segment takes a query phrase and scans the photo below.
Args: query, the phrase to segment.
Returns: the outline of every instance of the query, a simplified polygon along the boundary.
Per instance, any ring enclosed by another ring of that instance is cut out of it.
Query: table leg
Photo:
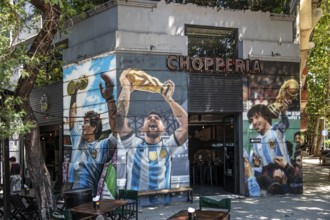
[[[212,174],[213,170],[212,166],[208,167],[210,168],[210,183],[212,187],[213,184],[212,180],[213,181],[212,179],[213,175]]]
[[[197,184],[196,183],[195,177],[196,179],[195,172],[195,166],[193,166],[193,185]]]

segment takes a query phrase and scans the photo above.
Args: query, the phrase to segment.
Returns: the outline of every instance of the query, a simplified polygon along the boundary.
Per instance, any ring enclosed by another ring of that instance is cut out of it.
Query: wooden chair
[[[121,220],[122,219],[134,219],[132,218],[138,219],[138,191],[132,190],[128,190],[120,189],[119,191],[118,198],[121,199],[129,201],[129,203],[124,206],[123,207],[116,210],[116,214],[118,214]]]
[[[231,198],[227,198],[221,199],[219,200],[215,198],[211,198],[206,196],[201,196],[199,202],[199,206],[200,210],[207,209],[218,209],[223,210],[229,214],[230,217],[231,205]]]
[[[22,199],[19,195],[15,194],[13,194],[10,196],[10,200],[12,207],[11,214],[11,218],[13,219],[17,219],[17,215],[19,215],[22,217],[19,219],[33,219],[36,214],[37,214],[36,209],[36,207],[30,206],[27,207],[22,200]]]
[[[69,209],[58,210],[54,210],[50,208],[49,209],[49,219],[52,220],[64,219],[67,220],[72,220],[72,215]]]
[[[66,208],[62,209],[64,210],[60,210],[58,209],[54,210],[50,208],[49,209],[49,219],[52,220],[58,220],[63,219],[68,220],[72,220],[74,219],[70,210]],[[85,217],[79,218],[79,220],[91,220],[95,218],[92,216],[87,216]]]

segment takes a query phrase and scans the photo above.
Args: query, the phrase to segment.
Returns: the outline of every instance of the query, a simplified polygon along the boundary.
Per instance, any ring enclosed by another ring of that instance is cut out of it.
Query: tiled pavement
[[[330,170],[330,166],[322,166],[318,165],[318,158],[306,156],[303,158],[304,176],[304,193],[301,195],[287,195],[251,198],[235,195],[215,195],[215,197],[232,197],[232,204],[231,219],[243,220],[246,219],[275,220],[279,219],[292,220],[330,220],[330,178],[329,174]],[[194,196],[194,200],[193,204],[189,203],[177,203],[166,206],[148,207],[139,207],[139,220],[155,220],[166,219],[180,210],[187,209],[191,207],[198,209],[198,196]]]

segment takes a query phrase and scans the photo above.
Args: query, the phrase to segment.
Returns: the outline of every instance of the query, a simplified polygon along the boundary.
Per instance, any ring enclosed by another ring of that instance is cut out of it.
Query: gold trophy
[[[166,95],[168,88],[156,78],[149,75],[145,72],[141,70],[132,69],[128,69],[129,73],[126,76],[130,82],[133,90],[137,90],[142,91],[156,93],[161,93]]]
[[[68,83],[67,87],[67,91],[68,95],[72,95],[76,93],[76,91],[80,89],[81,90],[87,89],[86,88],[88,84],[88,79],[86,75],[83,75],[83,76],[76,80],[73,80]]]
[[[297,96],[299,92],[299,85],[297,81],[292,79],[285,81],[283,85],[281,87],[274,103],[268,106],[269,110],[271,111],[273,119],[274,118],[278,118],[281,112],[285,110],[285,108],[283,104],[284,101],[290,101],[294,100]]]

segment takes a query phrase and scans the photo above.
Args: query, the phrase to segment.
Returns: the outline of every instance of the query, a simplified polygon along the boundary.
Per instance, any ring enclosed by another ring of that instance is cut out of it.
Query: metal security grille
[[[40,126],[53,125],[58,124],[62,124],[63,122],[63,83],[64,82],[60,81],[59,82],[53,83],[40,88],[36,88],[32,90],[30,97],[30,102],[35,115],[38,122]],[[48,109],[46,112],[42,112],[40,106],[40,100],[44,93],[45,95],[46,93],[48,100]]]
[[[200,113],[215,112],[213,113],[228,112],[243,112],[242,87],[242,76],[239,74],[226,75],[204,74],[191,74],[189,78],[188,87],[188,101],[189,99],[188,108],[189,112]]]

